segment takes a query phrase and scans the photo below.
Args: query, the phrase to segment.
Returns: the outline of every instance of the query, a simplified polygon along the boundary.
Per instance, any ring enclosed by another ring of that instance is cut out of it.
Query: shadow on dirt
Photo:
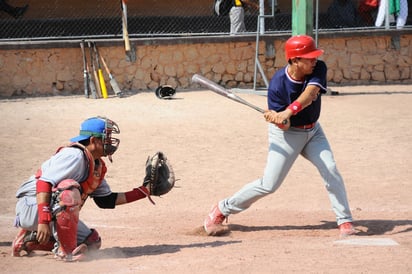
[[[213,241],[215,242],[197,243],[190,244],[184,245],[172,245],[168,244],[150,245],[141,246],[133,247],[115,247],[102,249],[98,251],[98,255],[93,259],[120,258],[126,258],[142,256],[147,256],[164,254],[169,253],[175,253],[180,251],[186,248],[200,248],[217,247],[225,245],[236,244],[241,243],[241,241]]]
[[[335,94],[330,94],[333,96],[347,96],[366,95],[397,95],[401,94],[408,95],[412,95],[412,92],[408,91],[377,91],[355,92],[339,92],[335,91]]]
[[[234,241],[220,241],[174,245],[166,244],[150,245],[131,247],[114,247],[102,249],[96,252],[90,253],[90,259],[96,260],[110,258],[128,258],[132,257],[156,255],[178,252],[186,248],[200,248],[217,247],[221,246],[241,243],[242,241],[238,240]],[[396,235],[397,234],[412,232],[412,220],[356,220],[354,224],[358,236]],[[315,225],[297,225],[263,226],[248,226],[236,224],[228,224],[230,231],[248,232],[269,231],[286,231],[290,232],[294,230],[298,231],[307,230],[333,230],[337,229],[336,222],[322,221],[321,224]],[[0,246],[11,246],[12,241],[5,241],[0,242]]]
[[[405,233],[412,231],[412,220],[361,220],[353,222],[355,226],[367,227],[367,230],[362,233],[357,234],[361,236],[380,235],[389,234],[391,235]]]
[[[412,230],[412,220],[358,220],[354,222],[354,226],[358,231],[357,236],[368,236],[377,235],[392,234],[390,235],[411,232]],[[295,230],[299,231],[304,230],[326,230],[337,229],[337,226],[335,222],[322,221],[322,224],[316,225],[301,225],[303,226],[295,225],[273,226],[247,226],[235,224],[230,224],[228,228],[232,231],[251,232],[271,230],[288,231]]]

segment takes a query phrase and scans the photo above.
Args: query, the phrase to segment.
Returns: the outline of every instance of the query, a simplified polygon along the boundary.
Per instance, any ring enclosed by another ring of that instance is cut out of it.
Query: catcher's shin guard
[[[78,183],[72,180],[68,183],[66,179],[59,184],[56,190],[57,195],[57,200],[59,207],[55,210],[56,214],[55,228],[59,245],[59,256],[67,260],[72,260],[73,251],[77,248],[77,228],[79,220],[79,214],[81,201],[81,197]]]

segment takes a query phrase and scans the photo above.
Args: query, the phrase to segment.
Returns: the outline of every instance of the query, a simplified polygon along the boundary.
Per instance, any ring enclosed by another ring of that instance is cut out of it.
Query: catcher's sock
[[[353,222],[347,222],[340,225],[339,226],[340,233],[340,237],[345,237],[356,234],[356,232],[352,223]]]
[[[48,251],[52,251],[55,242],[53,238],[50,238],[50,241],[45,244],[40,244],[36,239],[37,232],[35,231],[29,231],[22,229],[21,229],[13,242],[12,247],[12,256],[17,257],[21,256],[20,255],[21,251],[25,251],[29,256],[34,250]]]
[[[49,241],[48,242],[44,244],[40,244],[37,240],[37,231],[33,231],[29,233],[26,233],[26,235],[24,239],[24,249],[29,255],[32,251],[36,250],[47,251],[52,251],[54,247],[55,241],[53,237],[50,237]]]
[[[223,215],[219,209],[217,204],[212,207],[212,208],[208,215],[204,221],[204,228],[206,232],[209,236],[217,236],[225,233],[229,230],[228,229],[227,227],[222,225],[223,222],[227,217]]]

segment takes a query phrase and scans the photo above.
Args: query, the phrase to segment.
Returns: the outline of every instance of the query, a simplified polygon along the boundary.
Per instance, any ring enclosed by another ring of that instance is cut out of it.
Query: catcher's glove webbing
[[[174,187],[175,181],[175,177],[173,169],[163,152],[157,152],[151,157],[149,156],[146,162],[146,173],[143,184],[149,191],[150,195],[159,196],[163,195],[167,193]]]

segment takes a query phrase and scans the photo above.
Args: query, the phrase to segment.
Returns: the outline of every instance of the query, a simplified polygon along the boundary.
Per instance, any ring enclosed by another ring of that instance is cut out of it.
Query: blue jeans
[[[219,209],[225,216],[238,213],[248,208],[255,202],[261,198],[276,191],[282,183],[298,156],[301,155],[312,163],[318,170],[324,182],[336,219],[338,225],[343,223],[352,221],[352,217],[343,180],[338,170],[328,141],[319,123],[316,123],[315,127],[309,130],[300,129],[291,127],[288,131],[283,131],[273,124],[269,124],[269,151],[263,177],[251,182],[247,184],[232,196],[225,199],[219,202]]]

